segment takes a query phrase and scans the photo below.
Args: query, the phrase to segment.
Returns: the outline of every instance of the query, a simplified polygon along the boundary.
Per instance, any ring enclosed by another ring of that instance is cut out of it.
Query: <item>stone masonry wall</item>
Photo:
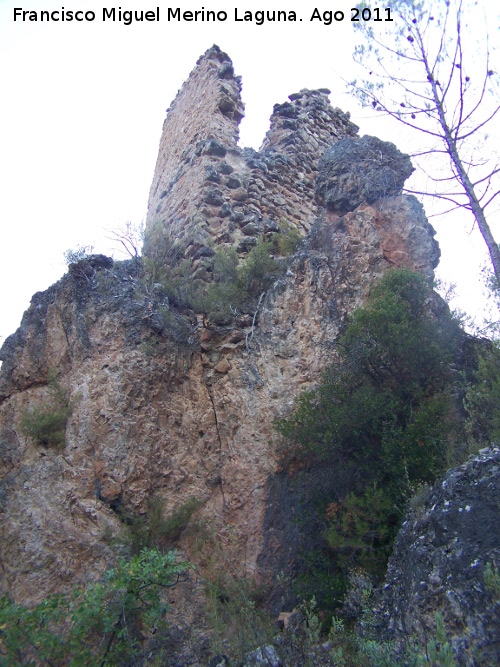
[[[247,253],[256,242],[256,237],[270,231],[277,231],[284,221],[295,226],[304,234],[309,230],[318,212],[314,189],[318,158],[333,141],[356,135],[358,129],[341,110],[331,108],[326,89],[312,91],[304,90],[289,97],[290,101],[275,105],[270,127],[260,152],[250,149],[239,149],[237,143],[239,122],[243,116],[239,77],[235,77],[231,60],[216,47],[212,47],[202,57],[172,104],[164,124],[157,163],[150,193],[146,233],[145,254],[161,258],[161,250],[175,245],[195,261],[212,254],[211,246],[214,242],[235,245],[240,253]]]

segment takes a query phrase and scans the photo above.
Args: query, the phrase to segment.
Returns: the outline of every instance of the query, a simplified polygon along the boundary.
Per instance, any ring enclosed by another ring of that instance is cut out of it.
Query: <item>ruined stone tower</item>
[[[388,189],[369,189],[370,197],[341,210],[335,205],[335,191],[360,188],[366,173],[356,127],[343,112],[330,106],[327,90],[301,91],[275,107],[261,152],[237,147],[238,124],[243,114],[239,80],[227,55],[214,46],[202,57],[173,102],[165,122],[150,195],[144,255],[167,263],[172,246],[193,264],[210,259],[218,245],[235,247],[242,261],[261,236],[294,226],[304,238],[293,256],[281,258],[283,272],[263,294],[260,306],[220,328],[184,304],[174,306],[154,284],[144,287],[137,263],[117,262],[97,256],[75,266],[51,289],[35,295],[18,331],[6,341],[1,351],[0,398],[1,487],[0,589],[18,600],[35,601],[52,591],[64,590],[98,576],[116,557],[116,545],[124,535],[123,515],[146,519],[150,499],[161,502],[167,514],[195,499],[198,523],[209,526],[233,571],[260,581],[269,580],[293,558],[293,549],[286,541],[286,516],[275,511],[278,504],[276,479],[280,464],[273,422],[289,411],[298,393],[316,383],[331,358],[331,348],[351,311],[362,303],[374,281],[391,266],[406,266],[431,277],[439,255],[433,232],[415,198],[400,196],[401,178]],[[56,375],[73,406],[64,431],[64,448],[44,446],[27,437],[20,425],[25,411],[51,401],[50,378]],[[391,182],[395,165],[408,160],[387,143],[378,153]],[[178,544],[188,557],[197,558],[187,533]],[[189,332],[180,339],[172,325],[181,317]],[[319,168],[324,195],[315,193]],[[281,525],[269,523],[269,516],[282,517]],[[340,169],[335,146],[342,147]]]
[[[318,158],[335,140],[356,135],[358,129],[342,111],[332,108],[328,99],[328,90],[303,91],[290,96],[290,101],[275,105],[270,127],[260,152],[238,148],[238,126],[243,114],[243,104],[240,97],[240,80],[234,73],[232,61],[215,45],[202,56],[168,111],[163,130],[155,172],[149,198],[145,250],[146,255],[158,253],[162,243],[180,243],[188,256],[197,259],[210,253],[211,243],[233,244],[241,254],[249,251],[258,236],[266,232],[278,230],[280,222],[285,220],[297,227],[303,234],[309,230],[317,214],[314,187]]]

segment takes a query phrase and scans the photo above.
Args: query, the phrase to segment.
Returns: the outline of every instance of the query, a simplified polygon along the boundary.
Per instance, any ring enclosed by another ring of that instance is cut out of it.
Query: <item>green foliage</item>
[[[204,313],[214,322],[222,323],[241,309],[251,313],[261,293],[267,290],[280,268],[271,255],[273,248],[272,242],[261,238],[248,254],[245,260],[240,263],[238,255],[234,248],[218,247],[211,264],[211,271],[213,280],[209,280],[210,261],[199,274],[190,259],[177,260],[170,263],[162,263],[156,259],[146,258],[144,262],[145,274],[143,281],[147,290],[151,290],[154,285],[161,286],[161,290],[172,303],[180,307],[188,307],[197,312]]]
[[[354,313],[338,345],[338,359],[325,373],[322,383],[316,389],[300,396],[292,415],[278,423],[278,428],[292,448],[308,457],[311,451],[316,456],[356,470],[358,481],[352,493],[338,502],[337,510],[330,515],[330,526],[325,535],[340,565],[362,563],[374,573],[380,574],[394,537],[398,521],[413,490],[419,483],[431,482],[446,467],[451,432],[456,427],[451,388],[452,375],[450,370],[461,334],[458,324],[444,307],[438,316],[428,308],[431,297],[430,287],[421,276],[404,269],[398,269],[387,273],[373,290],[366,305]]]
[[[207,285],[200,286],[203,290],[193,304],[196,310],[206,313],[209,319],[217,323],[224,320],[229,317],[241,307],[244,301],[245,294],[238,282],[222,280],[217,282],[212,282]]]
[[[421,515],[424,510],[425,503],[429,495],[431,488],[428,484],[424,483],[425,484],[419,484],[413,487],[412,492],[408,505],[410,510],[414,512],[417,516]]]
[[[121,517],[128,529],[128,533],[133,550],[137,552],[144,548],[165,550],[176,543],[187,526],[192,516],[201,506],[201,501],[194,497],[189,499],[174,510],[171,514],[164,516],[164,507],[162,501],[158,498],[151,499],[146,516],[136,516],[125,514]]]
[[[11,667],[31,665],[79,667],[109,667],[128,663],[140,650],[141,637],[145,636],[162,623],[167,607],[162,601],[161,591],[176,584],[180,575],[186,571],[188,564],[178,561],[174,551],[163,555],[155,550],[144,549],[130,560],[120,559],[116,567],[108,571],[102,581],[90,584],[83,590],[76,589],[69,595],[52,595],[30,610],[3,597],[0,604],[0,664]]]
[[[386,274],[365,307],[355,312],[347,329],[339,343],[340,362],[327,369],[323,382],[317,390],[303,395],[299,400],[296,412],[277,426],[300,446],[326,455],[333,451],[362,463],[367,470],[375,462],[381,467],[388,464],[390,473],[403,471],[403,465],[412,466],[412,477],[432,477],[440,465],[438,444],[444,433],[427,432],[428,419],[444,418],[449,406],[445,391],[450,381],[449,364],[452,360],[459,331],[453,320],[446,315],[439,321],[426,308],[428,290],[422,277],[405,270],[397,270]]]
[[[329,640],[333,646],[330,650],[330,655],[333,660],[335,665],[339,667],[346,667],[347,663],[345,657],[346,652],[344,644],[345,644],[345,625],[343,619],[333,616],[329,636]]]
[[[429,642],[423,647],[419,643],[416,637],[409,637],[404,644],[397,646],[391,641],[381,641],[377,636],[375,615],[370,608],[370,597],[368,593],[364,600],[364,608],[360,623],[363,632],[355,632],[351,629],[347,628],[341,620],[333,618],[329,638],[333,645],[329,653],[335,666],[348,667],[457,667],[451,647],[447,639],[442,614],[436,613],[436,639]]]
[[[69,412],[67,408],[53,408],[46,406],[41,408],[36,407],[24,413],[21,420],[21,429],[24,434],[40,445],[63,448],[65,444],[65,430]]]
[[[340,618],[334,616],[331,620],[331,624],[327,643],[321,629],[322,624],[320,613],[314,599],[303,603],[298,608],[303,618],[303,622],[292,635],[288,636],[281,649],[281,655],[286,665],[301,665],[301,667],[314,667],[318,665],[333,667],[416,667],[418,661],[412,646],[398,654],[393,643],[371,639],[370,635],[373,631],[373,627],[366,627],[366,636],[361,637]],[[328,653],[324,650],[328,648]]]
[[[193,268],[190,259],[184,259],[173,265],[167,265],[159,266],[152,260],[146,262],[146,268],[148,277],[155,276],[155,283],[159,283],[162,287],[163,291],[174,304],[194,306],[198,295],[199,283],[193,277]]]
[[[500,436],[500,349],[496,344],[485,344],[479,355],[478,366],[466,388],[465,399],[465,406],[469,416],[469,423],[470,437],[478,444],[487,443],[498,440]]]
[[[340,359],[328,369],[320,386],[315,390],[301,396],[291,417],[278,423],[279,430],[303,449],[312,450],[324,456],[335,454],[356,462],[377,479],[409,471],[410,479],[422,480],[433,479],[443,462],[442,454],[443,440],[449,425],[446,418],[451,408],[447,392],[451,378],[449,365],[452,361],[460,333],[458,326],[446,311],[439,319],[430,313],[427,306],[430,292],[423,278],[407,270],[399,269],[388,273],[374,290],[366,306],[356,311],[338,345]]]
[[[261,238],[241,264],[238,264],[238,257],[234,248],[222,248],[217,250],[214,259],[213,271],[214,281],[204,288],[203,294],[196,303],[198,309],[208,314],[210,318],[216,320],[242,309],[249,311],[253,310],[260,294],[269,287],[278,270],[278,265],[271,255],[272,243]]]
[[[234,574],[224,559],[222,561],[226,567],[226,572],[219,572],[217,576],[205,579],[207,598],[206,614],[212,631],[211,643],[213,651],[217,653],[221,652],[227,654],[239,664],[245,654],[270,640],[274,629],[267,612],[259,607],[257,598],[258,593],[253,583]]]
[[[306,631],[308,642],[312,645],[319,643],[321,636],[321,622],[317,614],[317,604],[314,596],[310,601],[302,604],[301,609],[305,617]]]
[[[212,654],[222,653],[229,656],[231,665],[240,665],[246,653],[270,641],[277,630],[262,601],[266,594],[265,589],[258,588],[252,578],[243,577],[228,557],[226,548],[230,543],[233,554],[241,538],[238,529],[231,525],[226,526],[222,540],[212,524],[199,520],[193,520],[185,531],[183,542],[197,566],[197,578],[204,584],[206,605],[204,611],[210,630],[210,643]]]
[[[456,663],[451,646],[447,639],[444,623],[442,615],[438,612],[435,617],[436,621],[436,638],[427,643],[425,655],[419,657],[417,664],[421,667],[427,666],[432,667],[456,667]]]
[[[185,252],[186,246],[186,240],[183,233],[183,223],[180,219],[174,220],[170,220],[167,226],[164,220],[158,219],[148,220],[148,231],[144,230],[144,234],[140,234],[145,238],[140,239],[144,244],[146,272],[145,279],[146,283],[151,278],[153,282],[158,282],[158,273],[164,274],[165,267],[174,267],[180,263]]]
[[[48,402],[41,406],[36,406],[25,411],[22,415],[20,424],[21,432],[39,445],[63,448],[65,444],[65,431],[67,422],[72,410],[71,402],[66,391],[60,384],[56,376],[50,372],[48,381],[49,397]]]
[[[163,283],[167,280],[168,276],[165,265],[156,259],[145,256],[142,259],[144,269],[144,273],[142,277],[142,288],[149,294],[155,286],[162,286],[162,293],[164,290]]]
[[[156,336],[153,335],[147,339],[141,342],[140,347],[141,352],[146,356],[153,356],[159,351],[160,347],[160,339]]]
[[[439,319],[430,314],[427,307],[429,289],[421,277],[409,271],[400,269],[389,272],[374,290],[366,306],[355,311],[345,333],[340,339],[338,347],[340,361],[332,365],[325,374],[324,381],[316,391],[303,395],[293,416],[279,424],[280,430],[308,448],[323,451],[333,448],[356,457],[369,453],[380,441],[383,425],[399,425],[405,428],[415,420],[415,408],[421,406],[447,388],[450,378],[448,365],[452,360],[460,329],[447,313]],[[379,434],[379,442],[372,443],[374,434]]]
[[[484,574],[484,580],[486,588],[491,591],[495,598],[500,600],[500,574],[497,566],[492,564],[491,562],[487,562]]]
[[[273,245],[271,241],[260,239],[258,243],[252,248],[247,257],[240,270],[238,278],[241,285],[246,294],[255,298],[269,287],[279,268],[277,263],[271,255]]]
[[[158,331],[157,327],[167,334],[177,342],[186,343],[190,342],[193,331],[193,326],[188,316],[176,310],[170,308],[169,306],[162,305],[157,308],[156,314],[155,329]],[[155,344],[154,336],[148,341],[142,341],[145,343],[144,348],[140,347],[146,355],[151,355],[160,350],[161,346],[161,342],[159,338]]]
[[[306,599],[312,595],[322,610],[330,613],[341,606],[346,590],[346,580],[326,549],[310,549],[307,553],[300,553],[300,570],[293,582],[293,592],[298,599]]]
[[[329,525],[326,536],[329,546],[333,549],[344,570],[353,559],[360,566],[382,577],[385,572],[385,564],[390,552],[397,529],[399,515],[395,510],[390,496],[384,490],[373,487],[368,488],[361,496],[351,493],[331,511]]]
[[[238,255],[234,247],[222,247],[217,249],[214,259],[213,268],[213,274],[215,281],[221,283],[234,282],[238,282],[238,266],[239,260]]]
[[[295,253],[302,238],[300,233],[296,226],[284,219],[280,219],[280,232],[273,237],[273,241],[279,255],[287,257]]]

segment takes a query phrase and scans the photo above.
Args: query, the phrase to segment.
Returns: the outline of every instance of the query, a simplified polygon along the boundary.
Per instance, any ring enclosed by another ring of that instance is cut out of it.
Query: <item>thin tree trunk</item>
[[[449,156],[457,171],[458,179],[462,186],[469,201],[470,208],[474,216],[481,234],[487,246],[497,282],[500,286],[500,249],[494,238],[487,220],[483,209],[475,192],[474,187],[470,179],[459,155],[456,142],[452,135],[446,119],[443,107],[443,103],[439,95],[438,87],[430,70],[426,58],[423,58],[427,73],[428,80],[431,84],[435,103],[439,116],[439,120],[443,133]]]

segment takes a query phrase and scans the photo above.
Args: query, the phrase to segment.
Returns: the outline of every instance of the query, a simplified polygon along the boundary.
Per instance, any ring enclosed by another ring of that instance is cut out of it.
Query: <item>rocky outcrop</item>
[[[261,298],[258,311],[242,312],[229,325],[215,326],[204,314],[173,306],[158,285],[141,283],[142,264],[135,261],[116,263],[98,256],[77,264],[56,285],[35,295],[18,331],[3,346],[0,378],[1,526],[1,591],[27,603],[98,576],[113,560],[124,536],[123,516],[146,517],[150,499],[159,499],[167,514],[196,499],[198,525],[209,525],[229,568],[241,575],[269,581],[287,549],[285,527],[272,534],[267,523],[277,461],[274,420],[288,412],[297,393],[317,382],[330,359],[332,347],[350,312],[364,301],[374,281],[390,267],[405,266],[431,277],[440,253],[419,202],[390,191],[376,201],[365,202],[345,213],[330,196],[328,212],[314,198],[320,156],[334,142],[355,137],[357,129],[343,112],[330,106],[326,90],[301,91],[276,107],[261,152],[237,147],[237,124],[243,113],[238,81],[229,57],[215,46],[202,57],[174,101],[165,121],[149,202],[145,249],[146,262],[167,263],[187,256],[195,269],[202,264],[209,275],[211,257],[218,246],[234,246],[243,260],[259,236],[294,227],[304,238],[293,257],[281,258],[282,274]],[[21,428],[25,411],[48,403],[54,375],[71,404],[63,450],[35,443]],[[193,545],[186,537],[180,546],[193,558]],[[273,558],[259,558],[266,549]]]
[[[500,648],[500,575],[494,574],[500,560],[500,449],[494,448],[482,450],[478,456],[471,456],[465,464],[449,471],[444,478],[437,482],[424,499],[414,500],[414,507],[399,532],[390,561],[380,604],[376,607],[376,616],[386,637],[406,640],[416,634],[422,645],[436,638],[436,612],[442,615],[448,640],[452,647],[458,664],[469,667],[482,665],[486,667],[497,664]],[[488,569],[493,575],[488,577]]]
[[[401,153],[394,144],[367,135],[357,139],[343,139],[335,143],[319,160],[319,172],[316,182],[316,192],[319,200],[328,210],[343,213],[353,211],[363,203],[371,204],[381,199],[401,194],[405,182],[414,170],[409,156]]]

